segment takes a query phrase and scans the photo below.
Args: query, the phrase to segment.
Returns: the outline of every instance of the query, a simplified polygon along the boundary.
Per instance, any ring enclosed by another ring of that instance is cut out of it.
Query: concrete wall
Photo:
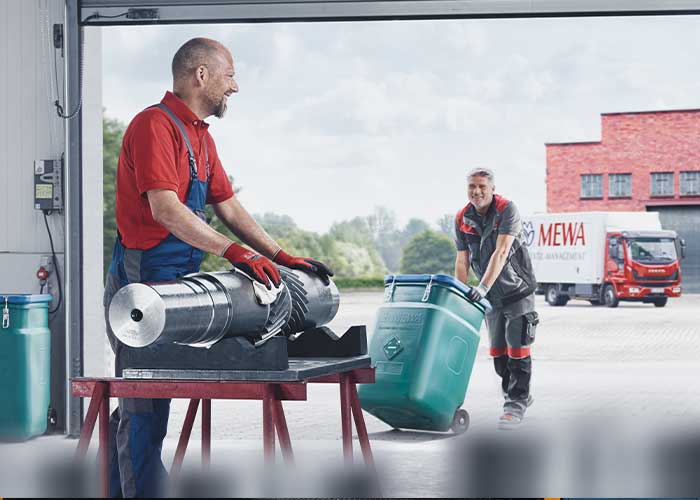
[[[64,151],[64,121],[57,116],[53,102],[57,98],[63,103],[63,59],[60,50],[55,51],[52,44],[52,27],[54,23],[63,23],[64,5],[63,0],[1,0],[0,5],[0,64],[4,68],[0,75],[0,149],[2,156],[0,163],[0,293],[39,293],[40,286],[35,274],[40,265],[52,255],[42,212],[33,209],[33,164],[35,159],[60,159]],[[83,149],[84,183],[82,202],[84,211],[85,321],[86,342],[102,342],[104,338],[101,300],[102,282],[102,128],[101,79],[101,35],[99,27],[85,30],[85,59],[82,121],[84,133]],[[51,318],[52,342],[52,405],[61,410],[65,396],[65,314],[62,306]],[[48,216],[62,278],[65,221],[62,213],[58,212]],[[86,374],[102,374],[105,366],[105,359],[86,359]],[[59,298],[55,271],[49,281],[48,291]],[[58,75],[54,73],[54,51]]]
[[[552,212],[562,212],[600,210],[645,210],[648,205],[700,204],[700,196],[680,196],[680,171],[700,171],[700,110],[682,110],[678,111],[614,114],[602,115],[602,138],[600,142],[557,144],[548,144],[546,148],[547,168],[547,211]],[[650,190],[652,172],[674,172],[674,195],[669,197],[651,197]],[[609,198],[608,193],[609,181],[608,174],[632,174],[632,195],[628,198]],[[603,196],[599,199],[580,199],[581,174],[603,174]]]

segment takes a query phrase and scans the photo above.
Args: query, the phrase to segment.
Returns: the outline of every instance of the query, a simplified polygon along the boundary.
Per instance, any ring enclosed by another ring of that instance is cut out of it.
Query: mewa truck
[[[584,299],[595,305],[603,304],[616,308],[620,301],[652,303],[657,307],[665,307],[669,297],[679,297],[681,293],[681,269],[679,259],[685,257],[685,243],[675,231],[663,230],[657,212],[580,212],[576,213],[553,213],[537,214],[523,219],[523,239],[528,247],[539,291],[544,292],[546,301],[553,306],[563,306],[571,299]]]

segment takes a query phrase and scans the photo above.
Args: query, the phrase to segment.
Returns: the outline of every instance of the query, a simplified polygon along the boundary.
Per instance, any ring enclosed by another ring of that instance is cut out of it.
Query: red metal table
[[[109,490],[109,445],[108,426],[110,398],[171,398],[190,399],[189,405],[171,469],[171,476],[176,477],[182,465],[200,400],[202,404],[202,460],[204,468],[209,465],[211,445],[211,399],[261,400],[263,404],[263,442],[264,456],[267,461],[273,461],[275,454],[275,430],[278,437],[283,457],[287,463],[293,463],[293,451],[281,401],[303,401],[307,399],[307,384],[312,383],[338,383],[340,388],[341,422],[344,459],[349,462],[353,460],[352,426],[353,417],[364,461],[373,471],[374,461],[356,387],[356,383],[375,383],[374,368],[360,368],[337,373],[291,382],[267,381],[216,381],[124,379],[120,378],[77,378],[72,380],[72,396],[91,398],[76,452],[76,459],[82,460],[86,455],[95,425],[99,418],[99,449],[98,454],[101,494],[106,498]]]

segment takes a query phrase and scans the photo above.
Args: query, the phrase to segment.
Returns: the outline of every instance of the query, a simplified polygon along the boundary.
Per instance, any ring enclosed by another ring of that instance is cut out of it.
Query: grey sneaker
[[[533,404],[534,399],[530,394],[526,401],[507,401],[504,405],[504,410],[498,422],[498,428],[502,430],[511,430],[517,428],[522,422],[526,409]]]
[[[514,409],[505,410],[499,419],[498,424],[498,428],[502,430],[511,430],[517,428],[522,422],[524,414]]]

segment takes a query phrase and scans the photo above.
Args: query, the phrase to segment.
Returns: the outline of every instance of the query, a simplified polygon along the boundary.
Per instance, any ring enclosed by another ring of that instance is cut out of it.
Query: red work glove
[[[307,271],[317,274],[324,284],[328,285],[330,281],[328,277],[334,275],[333,271],[326,265],[318,261],[308,258],[291,256],[282,250],[280,250],[274,258],[274,262],[289,268]]]
[[[281,277],[278,269],[269,259],[261,255],[255,253],[233,242],[225,251],[223,257],[227,259],[233,266],[239,269],[266,286],[269,290],[271,287],[270,280],[275,286],[279,286],[281,282]]]

